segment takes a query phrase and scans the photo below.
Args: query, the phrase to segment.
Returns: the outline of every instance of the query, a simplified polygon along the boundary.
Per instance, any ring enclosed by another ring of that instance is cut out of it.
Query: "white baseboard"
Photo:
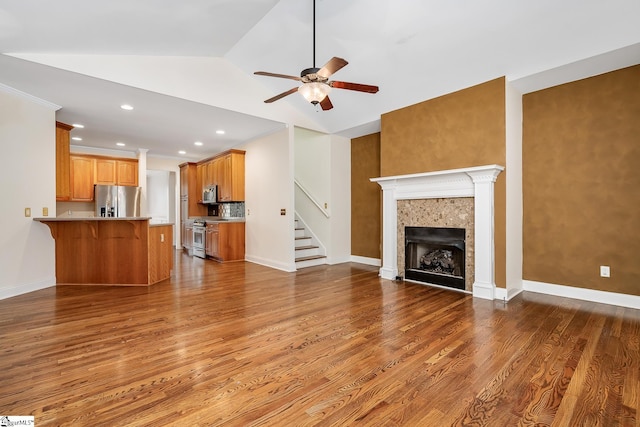
[[[494,298],[496,300],[506,301],[507,302],[519,294],[524,290],[522,289],[508,289],[496,287],[495,289]]]
[[[296,272],[296,267],[294,262],[294,265],[277,262],[276,261],[248,255],[245,255],[245,261],[250,262],[272,268],[287,272]]]
[[[0,300],[9,298],[23,294],[51,287],[56,285],[56,281],[55,277],[51,277],[51,278],[38,282],[18,285],[13,287],[0,289]]]
[[[534,281],[523,280],[523,287],[526,291],[576,299],[594,302],[619,306],[636,309],[640,309],[640,296],[616,293],[589,289],[580,288]]]
[[[350,261],[353,262],[368,265],[380,267],[381,265],[381,261],[380,259],[365,257],[357,256],[353,256],[352,254]]]

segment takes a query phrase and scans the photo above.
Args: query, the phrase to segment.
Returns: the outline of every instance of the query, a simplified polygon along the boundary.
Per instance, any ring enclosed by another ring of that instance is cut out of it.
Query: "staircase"
[[[296,269],[298,269],[325,264],[326,262],[326,257],[323,253],[319,245],[315,242],[313,237],[307,235],[306,229],[297,218],[295,221],[295,259]]]

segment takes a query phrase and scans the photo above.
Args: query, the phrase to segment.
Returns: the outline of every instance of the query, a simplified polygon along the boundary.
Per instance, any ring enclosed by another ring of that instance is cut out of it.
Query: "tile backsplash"
[[[219,210],[218,215],[223,218],[245,218],[245,202],[234,202],[232,203],[223,203],[219,204]]]

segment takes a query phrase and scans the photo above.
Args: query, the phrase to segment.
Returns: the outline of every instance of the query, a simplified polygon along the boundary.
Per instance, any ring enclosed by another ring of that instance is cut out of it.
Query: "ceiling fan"
[[[266,103],[271,103],[291,94],[297,91],[303,95],[305,99],[315,105],[320,104],[322,110],[331,110],[333,107],[328,95],[332,88],[343,89],[369,93],[377,93],[379,89],[377,86],[339,81],[329,81],[330,76],[348,64],[348,62],[342,58],[334,57],[328,61],[325,65],[320,68],[316,68],[315,61],[315,0],[313,0],[313,67],[302,70],[300,77],[288,75],[259,71],[253,74],[258,75],[290,79],[302,82],[301,86],[293,88],[264,101]]]

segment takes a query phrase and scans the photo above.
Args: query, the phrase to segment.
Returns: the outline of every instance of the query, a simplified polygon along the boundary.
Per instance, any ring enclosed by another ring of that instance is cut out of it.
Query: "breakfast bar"
[[[57,285],[77,284],[98,285],[148,286],[170,277],[173,264],[173,224],[150,224],[149,217],[74,217],[66,218],[62,217],[52,218],[45,217],[33,219],[48,226],[55,241],[56,275]]]

